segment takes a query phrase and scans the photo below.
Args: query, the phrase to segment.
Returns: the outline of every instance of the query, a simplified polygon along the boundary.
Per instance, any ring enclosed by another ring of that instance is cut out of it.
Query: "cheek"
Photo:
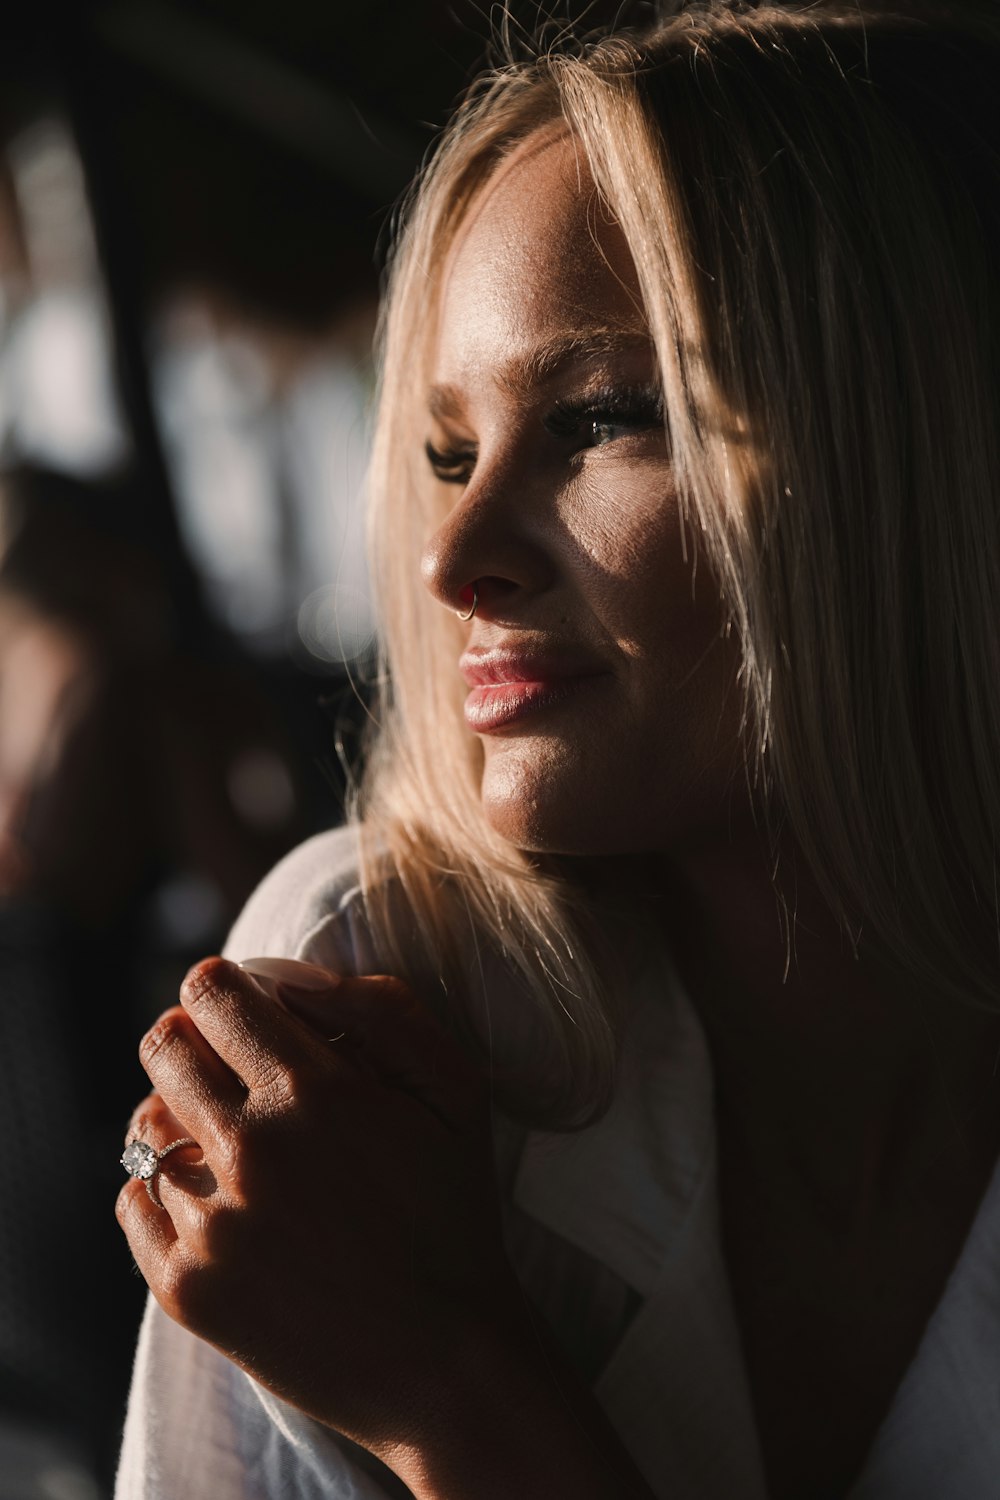
[[[630,705],[622,704],[617,715],[603,714],[582,737],[561,744],[557,736],[495,741],[486,747],[482,780],[482,806],[488,822],[501,836],[519,848],[532,852],[587,856],[604,856],[663,852],[692,834],[730,826],[734,794],[744,783],[735,773],[733,747],[723,743],[718,715],[709,733],[703,720],[693,727],[682,703],[662,695],[655,712],[641,720],[631,715]]]
[[[561,494],[557,511],[568,559],[573,564],[579,589],[588,604],[616,634],[630,634],[629,627],[667,591],[674,592],[683,575],[690,596],[690,560],[686,558],[672,473],[661,452],[654,458],[620,461],[592,458],[578,478]]]
[[[690,547],[685,558],[675,501],[670,495],[660,506],[649,503],[649,489],[631,485],[587,508],[586,527],[576,515],[573,579],[568,608],[588,614],[606,641],[615,670],[604,688],[537,734],[489,738],[484,742],[483,807],[496,831],[525,849],[570,854],[616,854],[664,849],[676,838],[728,816],[738,761],[741,701],[738,685],[739,651],[722,633],[724,615],[716,584],[702,556],[695,571]]]
[[[683,532],[671,476],[661,465],[647,464],[646,475],[627,468],[620,484],[612,488],[604,485],[599,496],[590,496],[583,525],[578,514],[576,531],[578,587],[599,628],[627,669],[631,665],[637,693],[674,689],[713,647],[722,633],[724,614],[717,585],[704,557],[697,557],[694,539]]]

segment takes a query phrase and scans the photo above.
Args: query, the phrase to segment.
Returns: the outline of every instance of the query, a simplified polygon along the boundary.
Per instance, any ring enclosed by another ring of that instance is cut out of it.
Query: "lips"
[[[459,664],[461,672],[470,689],[465,705],[465,718],[470,729],[477,733],[497,732],[546,708],[552,707],[588,689],[597,679],[608,675],[605,668],[573,651],[547,650],[502,649],[471,650],[464,654]]]

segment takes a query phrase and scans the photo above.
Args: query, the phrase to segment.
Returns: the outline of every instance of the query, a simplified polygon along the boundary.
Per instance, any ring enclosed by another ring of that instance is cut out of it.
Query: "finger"
[[[140,1059],[158,1094],[168,1107],[180,1128],[180,1134],[192,1136],[202,1144],[207,1158],[213,1162],[226,1153],[225,1143],[245,1103],[246,1093],[240,1081],[217,1055],[182,1007],[176,1006],[164,1013],[142,1039],[139,1050]]]
[[[252,978],[276,1004],[307,1024],[311,1037],[320,1037],[327,1045],[343,1043],[336,1055],[363,1078],[378,1082],[378,1076],[368,1060],[361,1058],[352,1036],[336,1013],[334,996],[343,981],[341,976],[315,964],[268,956],[242,960],[236,966]]]
[[[342,981],[341,975],[314,964],[297,960],[260,956],[239,961],[237,966],[242,972],[250,974],[255,982],[278,1004],[285,1005],[289,994],[297,1000],[292,1011],[308,1022],[313,1029],[323,1033],[327,1030],[326,1017],[332,995]],[[342,1034],[325,1038],[330,1042],[342,1039]]]
[[[158,1269],[169,1257],[177,1241],[177,1234],[169,1214],[163,1206],[157,1207],[150,1199],[143,1183],[133,1178],[124,1184],[117,1197],[115,1209],[117,1220],[125,1235],[137,1266],[150,1287],[158,1276]]]
[[[352,977],[334,974],[316,965],[296,960],[262,957],[243,960],[236,967],[249,974],[276,999],[288,1007],[331,1043],[343,1039],[368,1046],[374,1061],[381,1061],[386,1070],[404,1066],[421,1040],[425,1048],[452,1041],[452,1062],[461,1068],[466,1062],[466,1056],[412,989],[402,981],[387,975]],[[339,1026],[343,1029],[336,1035],[325,1036]],[[403,1027],[403,1043],[398,1043]]]
[[[285,1003],[330,1039],[343,1030],[345,1044],[350,1044],[381,1080],[418,1097],[451,1126],[465,1128],[483,1113],[488,1095],[485,1079],[473,1060],[410,987],[392,976],[341,977],[333,990],[322,996],[311,988],[305,992],[282,980],[277,987]]]
[[[158,1150],[174,1139],[184,1136],[188,1132],[159,1094],[154,1092],[146,1096],[133,1110],[126,1133],[126,1145],[136,1141],[146,1142]]]
[[[203,1154],[200,1143],[169,1151],[150,1180],[155,1195],[172,1220],[176,1234],[184,1239],[199,1233],[203,1223],[201,1204],[217,1192],[218,1180]],[[127,1134],[127,1145],[137,1141],[146,1143],[159,1153],[187,1134],[184,1127],[159,1094],[152,1093],[134,1110]]]
[[[184,1322],[184,1272],[193,1262],[176,1230],[168,1210],[153,1205],[139,1181],[131,1181],[120,1191],[116,1204],[116,1216],[127,1240],[136,1265],[154,1297],[170,1316]]]
[[[221,957],[203,960],[188,973],[181,988],[181,1003],[203,1038],[249,1090],[259,1092],[285,1091],[290,1073],[305,1064],[312,1064],[319,1054],[337,1066],[335,1055],[318,1051],[314,1034],[299,1018],[273,1000],[250,975]]]

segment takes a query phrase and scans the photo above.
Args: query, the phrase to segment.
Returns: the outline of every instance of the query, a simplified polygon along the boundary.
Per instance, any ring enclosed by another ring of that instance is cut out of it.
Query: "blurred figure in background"
[[[150,321],[149,386],[178,500],[179,531],[204,584],[203,608],[177,597],[177,565],[151,527],[150,496],[116,388],[111,327],[76,144],[64,121],[49,115],[15,132],[0,159],[0,995],[0,1049],[8,1085],[0,1093],[0,1131],[8,1147],[0,1163],[0,1500],[86,1500],[107,1490],[141,1296],[105,1206],[118,1178],[109,1169],[139,1077],[133,1040],[198,953],[217,944],[258,878],[299,838],[339,817],[339,773],[331,743],[348,686],[345,659],[361,672],[371,643],[356,496],[366,464],[366,368],[372,313],[364,299],[339,327],[308,338],[274,321],[257,320],[203,288],[177,292]],[[68,1234],[77,1247],[72,1277],[65,1274]]]
[[[98,1209],[111,1184],[98,1164],[120,1133],[129,1080],[137,1073],[131,1034],[187,965],[193,944],[213,938],[251,882],[303,827],[287,736],[245,670],[235,662],[194,660],[174,649],[167,592],[155,560],[122,533],[136,496],[39,471],[18,471],[4,480],[4,512],[10,534],[0,568],[0,931],[0,1048],[10,1086],[0,1093],[0,1132],[10,1145],[0,1164],[0,1403],[28,1424],[76,1436],[82,1452],[96,1431],[112,1436],[128,1350],[128,1306],[137,1289]],[[69,1226],[78,1249],[73,1279],[62,1271]],[[48,1468],[61,1443],[49,1432],[40,1441]],[[52,1175],[39,1169],[39,1154],[54,1156]],[[80,1297],[80,1272],[91,1295]]]
[[[8,1146],[0,1163],[0,1500],[87,1500],[107,1489],[141,1288],[105,1207],[116,1186],[119,1135],[139,1082],[133,1039],[165,1002],[193,957],[216,946],[263,871],[303,836],[337,822],[374,654],[358,495],[366,464],[377,233],[431,135],[426,122],[441,115],[484,46],[477,10],[468,29],[449,3],[415,8],[386,0],[378,77],[368,67],[372,27],[367,11],[292,0],[281,8],[87,0],[23,12],[0,58],[0,1037],[6,1071],[0,1119]],[[65,1271],[69,1242],[87,1247]]]

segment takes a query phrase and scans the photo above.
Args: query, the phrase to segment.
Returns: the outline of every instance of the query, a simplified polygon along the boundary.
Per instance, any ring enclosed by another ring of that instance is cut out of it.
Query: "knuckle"
[[[244,1219],[237,1208],[228,1205],[215,1208],[207,1217],[202,1229],[202,1242],[207,1262],[218,1268],[223,1268],[239,1259],[241,1241],[243,1237]]]
[[[159,1129],[165,1118],[165,1106],[159,1094],[151,1093],[139,1104],[132,1113],[126,1133],[126,1145],[135,1140],[146,1140]]]
[[[229,1157],[223,1171],[226,1188],[225,1199],[218,1202],[216,1211],[225,1213],[227,1205],[241,1212],[248,1207],[271,1200],[281,1181],[282,1167],[295,1140],[300,1139],[303,1128],[301,1117],[294,1117],[281,1101],[273,1098],[260,1098],[254,1104],[238,1130],[233,1132],[227,1142]]]
[[[205,1288],[201,1267],[194,1260],[174,1256],[162,1267],[156,1290],[158,1300],[164,1309],[175,1321],[191,1329],[197,1329],[203,1326]]]
[[[267,1166],[274,1149],[274,1136],[282,1133],[282,1111],[269,1103],[264,1109],[256,1108],[247,1112],[229,1132],[221,1146],[220,1174],[226,1183],[226,1197],[231,1204],[243,1205],[254,1200],[265,1185]],[[212,1215],[227,1212],[225,1201],[217,1200],[212,1205]]]
[[[148,1104],[144,1104],[133,1111],[128,1123],[124,1137],[126,1146],[134,1141],[145,1139],[150,1119],[150,1113]]]
[[[243,1197],[251,1173],[254,1158],[253,1129],[249,1123],[244,1121],[229,1131],[219,1143],[217,1153],[220,1177],[226,1182],[228,1189],[238,1197]]]
[[[180,987],[180,997],[185,1009],[195,1011],[204,1005],[207,1000],[217,992],[231,987],[230,982],[232,966],[223,958],[214,957],[202,960],[188,971]]]
[[[137,1179],[130,1179],[119,1189],[115,1203],[115,1218],[134,1252],[137,1256],[148,1237],[148,1227],[145,1221],[145,1214],[149,1207],[146,1196],[145,1184]]]
[[[268,1138],[271,1123],[267,1118],[255,1122],[253,1127],[241,1132],[240,1140],[231,1144],[231,1156],[226,1169],[227,1194],[233,1202],[243,1205],[253,1202],[259,1195],[262,1188],[266,1189],[266,1160],[269,1154]],[[221,1206],[213,1212],[224,1212]]]
[[[177,1006],[162,1014],[154,1024],[143,1036],[139,1045],[139,1056],[144,1065],[161,1053],[167,1050],[178,1041],[182,1033],[183,1021],[183,1012]]]
[[[308,1080],[305,1069],[298,1063],[271,1057],[264,1063],[258,1081],[258,1089],[267,1099],[271,1110],[284,1114],[298,1110],[308,1089]]]

